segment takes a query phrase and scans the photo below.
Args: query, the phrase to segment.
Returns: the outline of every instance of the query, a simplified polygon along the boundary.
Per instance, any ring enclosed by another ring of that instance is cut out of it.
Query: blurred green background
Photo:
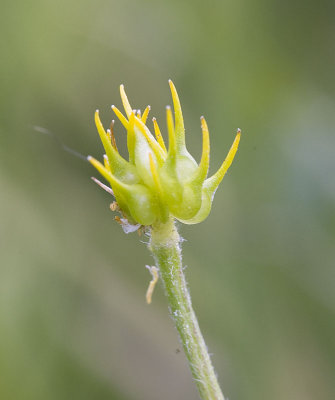
[[[0,398],[6,400],[102,399],[138,400],[197,399],[197,394],[170,318],[161,286],[156,289],[152,305],[146,305],[144,296],[150,277],[144,265],[153,263],[150,254],[136,234],[126,236],[114,221],[108,206],[112,199],[89,179],[95,170],[87,163],[63,150],[54,137],[35,131],[35,125],[55,133],[69,148],[101,158],[102,148],[92,119],[97,107],[105,124],[114,119],[110,104],[120,106],[119,83],[124,83],[133,107],[143,109],[149,103],[165,134],[164,106],[171,103],[167,79],[172,78],[181,96],[189,149],[199,160],[201,148],[200,115],[206,115],[211,135],[211,172],[216,170],[227,153],[238,127],[244,132],[237,157],[216,195],[211,216],[201,225],[179,227],[184,241],[184,261],[195,308],[225,394],[230,400],[335,399],[335,272],[335,158],[334,1],[200,1],[100,0],[94,1],[6,0],[1,3],[0,122]],[[116,124],[117,139],[123,153],[126,139],[121,124]]]

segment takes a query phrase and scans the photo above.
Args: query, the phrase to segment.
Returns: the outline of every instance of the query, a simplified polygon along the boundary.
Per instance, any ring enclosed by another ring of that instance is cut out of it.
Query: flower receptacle
[[[170,107],[166,108],[167,126],[169,144],[168,149],[165,145],[157,120],[153,119],[154,130],[155,136],[151,133],[146,123],[150,107],[148,106],[141,115],[140,111],[133,110],[126,95],[123,84],[120,88],[120,93],[125,112],[125,115],[114,106],[113,110],[127,131],[127,144],[129,155],[129,160],[124,159],[119,153],[115,141],[113,129],[105,131],[100,119],[98,110],[95,114],[95,123],[105,151],[104,164],[89,156],[88,160],[108,182],[115,196],[119,209],[125,218],[131,223],[148,226],[156,223],[165,222],[170,218],[175,218],[186,224],[193,224],[201,222],[208,216],[215,192],[232,162],[238,148],[241,132],[238,131],[232,146],[225,160],[217,172],[207,179],[209,164],[209,152],[210,148],[208,127],[205,119],[201,116],[201,126],[203,138],[201,162],[197,163],[187,150],[183,117],[179,99],[175,86],[170,79],[169,83],[171,91],[174,109],[174,118]]]

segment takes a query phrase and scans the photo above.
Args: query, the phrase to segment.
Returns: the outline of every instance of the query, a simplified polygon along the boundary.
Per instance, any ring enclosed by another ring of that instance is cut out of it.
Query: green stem
[[[180,246],[180,237],[175,227],[173,220],[169,220],[166,224],[157,224],[152,227],[150,244],[149,248],[153,254],[157,267],[159,268],[160,276],[163,282],[168,300],[170,312],[180,336],[181,342],[190,366],[193,377],[196,382],[200,395],[203,400],[224,400],[224,397],[219,386],[207,349],[206,345],[200,330],[196,316],[193,310],[191,301],[182,267],[182,260]]]

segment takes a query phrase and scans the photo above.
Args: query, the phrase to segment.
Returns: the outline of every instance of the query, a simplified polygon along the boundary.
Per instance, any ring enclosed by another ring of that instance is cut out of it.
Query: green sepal
[[[167,107],[166,111],[167,115],[167,125],[169,137],[169,148],[167,157],[164,164],[159,172],[165,199],[170,211],[176,218],[185,219],[193,218],[199,210],[201,206],[201,194],[202,184],[204,179],[199,179],[199,167],[194,159],[187,150],[185,145],[183,124],[181,111],[176,111],[176,129],[175,129],[172,115],[171,108]],[[174,102],[175,110],[177,110],[178,104],[175,100],[174,95]]]
[[[206,180],[203,185],[203,187],[201,193],[201,206],[197,213],[192,217],[188,219],[180,218],[177,217],[180,222],[187,224],[194,224],[199,223],[205,220],[208,216],[211,210],[212,203],[217,187],[213,189],[212,185],[209,184],[211,183],[207,183],[205,182],[209,180]]]
[[[159,213],[157,201],[151,191],[145,186],[141,184],[125,184],[118,179],[101,163],[89,155],[88,160],[101,174],[110,184],[117,202],[120,208],[130,221],[130,223],[134,221],[142,225],[151,225],[156,220]]]
[[[142,225],[150,225],[155,222],[159,214],[157,202],[154,197],[152,193],[148,188],[143,185],[139,184],[131,185],[124,189],[122,195],[127,202],[131,217],[138,223]]]

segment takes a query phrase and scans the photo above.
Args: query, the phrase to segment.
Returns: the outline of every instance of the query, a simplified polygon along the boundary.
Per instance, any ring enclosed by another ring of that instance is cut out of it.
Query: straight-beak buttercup
[[[169,144],[166,149],[157,120],[153,118],[154,136],[150,131],[146,124],[150,106],[146,108],[142,114],[131,107],[125,92],[123,84],[119,87],[125,115],[113,105],[112,108],[127,132],[127,144],[129,156],[129,160],[124,159],[119,153],[116,144],[113,131],[104,129],[97,110],[95,114],[95,123],[105,151],[103,164],[91,156],[87,157],[90,162],[108,182],[116,199],[119,209],[130,224],[138,224],[146,226],[160,222],[165,223],[171,216],[186,224],[193,224],[201,222],[206,219],[210,212],[215,192],[231,164],[237,151],[241,133],[239,129],[226,158],[217,172],[208,178],[210,144],[208,127],[204,117],[201,117],[202,141],[202,155],[199,165],[187,150],[185,142],[185,131],[183,117],[179,99],[175,86],[170,79],[169,83],[171,91],[174,109],[174,118],[170,107],[166,108],[167,127]]]

